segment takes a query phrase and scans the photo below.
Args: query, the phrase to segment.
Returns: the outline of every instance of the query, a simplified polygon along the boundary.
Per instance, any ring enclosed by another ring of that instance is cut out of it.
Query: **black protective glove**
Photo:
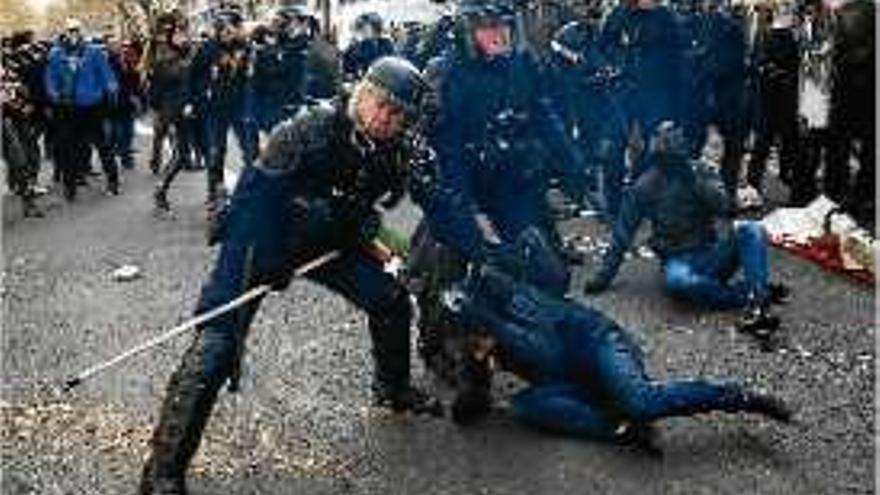
[[[597,275],[592,275],[587,278],[584,284],[583,290],[585,294],[596,294],[602,292],[608,288],[609,284],[605,278]]]
[[[340,247],[348,247],[359,246],[371,242],[378,234],[381,224],[381,214],[373,208],[353,207],[349,205],[334,205],[333,226],[335,239],[334,244]]]

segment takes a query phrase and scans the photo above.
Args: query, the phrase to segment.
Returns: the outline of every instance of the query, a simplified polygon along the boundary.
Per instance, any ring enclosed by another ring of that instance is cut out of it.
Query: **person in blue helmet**
[[[207,154],[208,198],[210,209],[215,209],[225,196],[224,177],[228,133],[231,129],[236,135],[246,167],[254,163],[258,149],[258,136],[254,112],[253,91],[254,62],[253,53],[243,30],[243,18],[240,11],[228,7],[215,12],[213,20],[213,35],[200,46],[193,60],[190,75],[191,93],[195,98],[195,111],[202,116]]]
[[[649,245],[659,257],[664,271],[666,288],[672,295],[705,307],[725,310],[745,308],[746,312],[739,329],[767,341],[779,325],[779,319],[770,312],[769,304],[784,302],[788,294],[787,288],[770,282],[768,243],[767,236],[760,223],[751,221],[733,222],[731,203],[717,174],[700,161],[689,159],[682,129],[669,122],[663,122],[652,137],[649,153],[656,165],[642,175],[626,192],[622,206],[614,225],[609,247],[600,260],[598,269],[588,277],[584,287],[586,293],[602,292],[611,285],[643,221],[650,221],[652,229]],[[741,268],[743,273],[742,280],[731,279]]]
[[[269,282],[277,291],[286,287],[296,267],[335,251],[337,256],[305,274],[308,278],[340,294],[368,314],[374,366],[373,396],[375,405],[397,411],[443,415],[442,404],[410,383],[410,327],[412,312],[408,291],[388,272],[369,246],[381,223],[379,207],[390,208],[404,195],[410,151],[409,129],[415,120],[425,86],[416,68],[401,58],[382,58],[374,64],[348,97],[340,97],[329,105],[315,106],[275,129],[255,166],[245,169],[235,189],[226,217],[219,256],[198,301],[196,313],[203,313],[231,301],[253,287]],[[237,364],[248,329],[261,303],[257,300],[201,326],[170,379],[138,493],[142,495],[179,495],[187,493],[185,472],[197,448],[221,386],[228,380],[235,386]]]
[[[560,28],[553,36],[549,61],[553,76],[556,97],[565,118],[567,128],[590,159],[588,172],[593,178],[590,186],[599,189],[605,213],[612,218],[617,214],[626,172],[624,156],[627,136],[627,125],[622,98],[623,94],[619,70],[611,65],[607,57],[600,49],[598,42],[601,13],[596,4],[584,14],[584,19],[569,22]]]
[[[433,236],[452,247],[466,260],[479,260],[497,256],[526,230],[532,228],[553,246],[556,259],[555,268],[543,271],[536,281],[560,295],[566,292],[570,276],[568,262],[551,217],[546,198],[551,176],[559,178],[566,193],[577,202],[583,201],[586,159],[571,139],[546,87],[542,71],[527,51],[520,49],[513,5],[503,0],[483,1],[470,0],[461,3],[456,20],[456,48],[428,63],[424,73],[433,89],[426,131],[430,145],[436,152],[443,192],[425,209],[425,221]],[[481,215],[488,221],[481,225],[478,219]]]
[[[378,13],[370,12],[359,15],[355,20],[353,26],[354,39],[342,53],[342,67],[343,77],[348,80],[354,80],[362,76],[372,62],[382,57],[394,54],[394,43],[392,39],[384,34],[384,21]]]

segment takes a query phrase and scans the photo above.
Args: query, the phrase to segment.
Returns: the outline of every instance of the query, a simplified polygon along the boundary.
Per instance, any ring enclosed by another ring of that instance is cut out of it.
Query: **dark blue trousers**
[[[358,246],[336,246],[328,241],[335,225],[324,225],[311,221],[301,207],[289,201],[293,195],[286,174],[267,171],[258,167],[248,167],[242,174],[233,196],[228,214],[225,235],[214,269],[202,290],[196,312],[202,313],[226,303],[256,285],[290,277],[295,268],[334,249],[340,250],[339,256],[309,272],[306,276],[340,294],[368,314],[375,362],[375,385],[393,387],[409,384],[409,333],[412,311],[407,292],[393,277],[384,271],[382,263]],[[256,301],[244,307],[213,320],[202,328],[205,374],[211,380],[224,380],[234,372],[236,360],[260,301]]]

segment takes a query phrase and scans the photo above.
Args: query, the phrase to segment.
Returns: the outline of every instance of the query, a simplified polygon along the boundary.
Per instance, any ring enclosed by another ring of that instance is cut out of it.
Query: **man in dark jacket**
[[[29,31],[20,31],[5,39],[2,54],[4,65],[0,82],[2,86],[2,153],[7,166],[7,179],[11,190],[22,199],[24,217],[36,217],[44,215],[35,202],[37,182],[41,158],[39,140],[44,124],[42,117],[44,106],[42,75],[45,61],[40,50],[33,39],[33,33]]]
[[[670,417],[685,417],[714,411],[756,413],[787,424],[793,414],[781,398],[732,382],[720,383],[698,379],[659,380],[649,375],[644,364],[644,354],[627,330],[600,312],[571,300],[556,298],[527,283],[518,282],[502,270],[484,265],[471,270],[462,282],[449,286],[445,296],[447,317],[470,337],[467,347],[469,361],[462,367],[462,383],[469,384],[468,375],[488,362],[525,380],[529,385],[511,398],[511,411],[518,420],[541,429],[572,436],[634,446],[656,452],[653,422]],[[486,397],[463,385],[452,408],[453,418],[464,424],[479,419],[487,410]]]
[[[758,135],[748,167],[748,183],[760,192],[764,190],[763,181],[771,145],[778,141],[779,147],[779,171],[782,182],[791,186],[803,159],[800,152],[798,110],[800,67],[801,55],[794,28],[793,13],[783,12],[774,15],[771,29],[760,40],[761,45],[756,47],[755,62],[759,75],[761,106],[765,127]]]
[[[196,307],[199,314],[226,303],[259,284],[269,283],[280,290],[287,286],[296,267],[335,250],[338,256],[308,272],[307,276],[350,300],[369,315],[369,330],[373,344],[374,372],[373,394],[376,405],[397,411],[442,414],[441,404],[410,384],[409,333],[412,313],[408,292],[389,274],[368,247],[380,226],[379,202],[388,209],[403,195],[409,154],[405,130],[413,122],[425,88],[416,68],[402,59],[388,58],[377,61],[347,101],[340,99],[331,106],[316,107],[279,127],[273,134],[257,164],[244,170],[231,199],[219,258]],[[243,341],[259,305],[257,301],[202,326],[170,380],[139,491],[141,495],[177,495],[186,494],[185,473],[199,442],[220,388],[227,379],[234,380]]]
[[[141,76],[138,68],[140,61],[140,45],[134,40],[130,39],[120,42],[109,36],[105,38],[110,63],[119,84],[118,96],[115,106],[109,109],[110,116],[111,141],[114,153],[122,167],[129,170],[134,169],[134,151],[133,146],[135,127],[135,118],[141,106]]]
[[[876,188],[875,136],[876,66],[875,48],[876,10],[875,3],[867,0],[849,0],[840,7],[832,37],[832,67],[830,124],[831,142],[829,147],[827,170],[824,183],[827,194],[833,199],[841,203],[862,224],[869,227],[875,224]],[[859,167],[852,187],[850,183],[851,174],[849,157],[854,154],[858,159]],[[854,143],[858,143],[858,151],[854,152]]]
[[[614,227],[610,247],[601,260],[599,269],[586,281],[585,291],[591,293],[605,290],[613,281],[643,220],[650,220],[652,227],[651,247],[659,257],[664,268],[666,287],[673,295],[700,305],[720,309],[748,308],[740,329],[767,338],[779,325],[778,318],[770,314],[768,306],[771,302],[781,302],[787,293],[784,287],[770,284],[767,237],[763,229],[757,222],[744,222],[732,226],[729,232],[719,232],[715,221],[720,220],[729,226],[732,215],[730,201],[719,178],[701,163],[687,159],[687,148],[681,130],[669,123],[662,123],[651,143],[651,158],[656,164],[628,189]],[[743,270],[744,280],[734,282],[729,280],[739,269]]]
[[[193,52],[185,25],[176,13],[172,12],[160,16],[157,21],[156,34],[150,46],[149,61],[146,77],[148,100],[153,113],[153,133],[152,152],[149,163],[152,172],[157,175],[161,170],[162,150],[169,133],[173,128],[175,136],[175,160],[185,160],[187,156],[187,134],[184,127],[185,110],[192,113],[192,96],[190,92],[190,75]]]

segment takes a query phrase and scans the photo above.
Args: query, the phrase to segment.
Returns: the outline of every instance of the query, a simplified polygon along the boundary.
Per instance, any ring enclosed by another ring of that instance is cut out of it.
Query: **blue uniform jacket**
[[[385,37],[379,37],[377,38],[370,38],[357,41],[347,47],[342,56],[342,64],[344,74],[352,78],[357,78],[364,74],[372,62],[384,56],[389,56],[394,54],[394,45],[392,39]]]
[[[220,109],[251,117],[253,116],[253,69],[250,48],[243,43],[225,47],[215,40],[208,40],[199,49],[194,58],[190,82],[192,88],[190,92],[201,107],[216,111]]]
[[[51,103],[71,105],[78,107],[94,107],[103,103],[106,97],[117,92],[118,85],[105,53],[100,46],[85,43],[82,47],[72,49],[58,44],[51,49],[45,74],[45,86],[47,95]]]
[[[621,69],[634,94],[629,100],[629,110],[631,118],[651,127],[663,120],[680,121],[686,82],[685,43],[679,22],[668,8],[660,6],[650,9],[634,9],[625,5],[614,9],[605,22],[599,41],[602,52],[609,56],[613,63]],[[642,129],[649,132],[654,129]]]
[[[476,215],[488,203],[500,199],[489,197],[502,181],[529,187],[534,184],[535,174],[540,175],[542,165],[528,149],[520,151],[526,140],[538,140],[555,158],[549,161],[570,185],[568,191],[579,191],[584,159],[566,134],[565,127],[542,84],[541,74],[533,59],[524,53],[492,61],[456,58],[451,55],[430,61],[426,74],[438,97],[436,119],[429,134],[438,162],[438,186],[430,201],[425,204],[425,214],[435,236],[442,242],[470,259],[480,259],[489,247],[477,223]],[[487,150],[491,138],[489,122],[497,121],[502,113],[517,121],[519,138],[506,143],[515,163],[488,163],[493,160],[480,160],[479,155]],[[513,202],[517,198],[504,198]]]

